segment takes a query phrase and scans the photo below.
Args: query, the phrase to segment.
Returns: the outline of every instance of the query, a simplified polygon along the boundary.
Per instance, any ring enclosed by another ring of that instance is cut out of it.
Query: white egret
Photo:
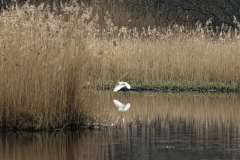
[[[131,88],[131,86],[126,82],[120,81],[122,82],[118,82],[113,91],[115,92],[121,90],[122,88],[126,88],[130,90]]]
[[[116,106],[118,109],[118,111],[123,111],[121,112],[127,111],[130,107],[131,106],[130,103],[129,103],[125,105],[119,101],[114,99],[113,101]]]

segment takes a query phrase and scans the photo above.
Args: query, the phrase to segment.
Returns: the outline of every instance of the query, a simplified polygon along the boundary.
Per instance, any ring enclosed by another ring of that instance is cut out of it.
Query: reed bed
[[[89,80],[94,86],[99,85],[114,85],[117,81],[122,80],[130,82],[133,87],[156,87],[179,88],[183,89],[190,88],[215,89],[221,90],[234,89],[239,89],[239,71],[240,63],[238,63],[240,59],[239,48],[239,31],[235,28],[223,24],[221,27],[217,27],[215,32],[210,18],[204,27],[202,23],[197,22],[195,27],[186,27],[178,25],[170,26],[168,28],[152,27],[137,29],[140,27],[131,28],[114,26],[107,12],[105,18],[105,28],[102,32],[96,31],[94,27],[92,33],[92,38],[88,39],[87,44],[89,52],[92,57],[89,63],[88,70],[91,70]],[[239,27],[240,23],[236,22]]]
[[[85,94],[82,90],[84,77],[83,70],[86,63],[85,58],[87,54],[84,49],[84,41],[78,30],[81,26],[77,24],[73,28],[74,21],[70,17],[66,23],[63,17],[59,16],[55,16],[51,13],[42,5],[37,8],[32,6],[25,5],[21,8],[13,8],[9,11],[5,11],[0,15],[1,37],[1,41],[0,45],[1,51],[1,59],[0,70],[1,74],[0,83],[0,103],[1,101],[0,112],[1,118],[0,123],[3,128],[18,129],[39,129],[60,128],[73,123],[79,124],[82,120],[83,99],[82,95]]]
[[[239,72],[240,62],[239,45],[235,43],[210,42],[205,40],[187,40],[183,42],[177,40],[172,42],[165,42],[165,41],[157,43],[153,42],[133,42],[128,40],[119,43],[118,49],[113,49],[108,46],[102,47],[99,52],[100,54],[92,59],[89,63],[92,63],[92,69],[90,69],[94,78],[100,81],[100,83],[107,82],[106,84],[113,82],[115,83],[120,80],[128,81],[135,87],[147,86],[154,87],[158,87],[195,88],[199,87],[204,88],[239,88]]]
[[[90,92],[82,87],[112,86],[119,80],[127,81],[134,87],[148,86],[152,87],[189,88],[199,87],[206,88],[239,88],[240,48],[238,31],[224,24],[216,35],[210,25],[211,19],[203,28],[199,22],[194,29],[176,25],[168,28],[151,27],[139,29],[135,28],[119,27],[114,25],[107,11],[104,15],[104,22],[99,23],[99,19],[94,7],[87,7],[76,4],[68,5],[62,5],[60,15],[50,12],[50,8],[46,5],[32,6],[26,3],[23,7],[13,6],[0,14],[0,57],[0,103],[1,126],[13,129],[24,129],[28,128],[35,129],[63,128],[71,124],[81,125],[84,121],[86,113],[97,114],[93,111],[85,108],[96,104],[90,97]]]

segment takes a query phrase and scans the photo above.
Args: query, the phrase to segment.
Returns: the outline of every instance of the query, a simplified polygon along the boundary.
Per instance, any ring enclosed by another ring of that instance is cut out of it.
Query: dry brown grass
[[[105,82],[114,81],[114,83],[119,80],[125,80],[136,86],[146,85],[162,87],[167,82],[174,82],[180,87],[184,86],[193,87],[206,87],[216,82],[220,84],[236,86],[239,82],[240,78],[240,62],[239,64],[240,56],[239,51],[240,47],[238,42],[229,42],[225,43],[221,42],[215,42],[198,39],[190,39],[184,41],[176,40],[169,42],[146,42],[126,40],[119,42],[117,48],[113,48],[109,45],[101,46],[99,50],[100,55],[94,56],[90,62],[92,68],[89,68],[94,76],[94,79],[102,80]]]
[[[27,4],[20,8],[14,7],[0,14],[0,52],[1,56],[0,63],[0,113],[2,126],[20,128],[58,128],[71,123],[81,122],[83,112],[92,112],[83,110],[85,103],[95,104],[85,96],[89,94],[81,88],[85,85],[95,86],[100,85],[113,85],[119,80],[129,81],[132,86],[156,86],[160,87],[165,85],[182,87],[203,86],[208,87],[215,83],[229,87],[238,87],[240,71],[240,56],[239,51],[240,47],[237,32],[234,38],[222,31],[219,35],[213,35],[212,29],[202,28],[199,24],[194,31],[178,26],[170,27],[166,29],[149,27],[140,31],[135,28],[131,29],[123,27],[119,28],[113,24],[107,13],[102,28],[106,28],[101,33],[99,29],[98,16],[92,7],[86,8],[76,5],[62,7],[61,15],[50,14],[49,8],[42,5],[38,7],[28,6]]]
[[[21,9],[15,9],[3,12],[0,16],[0,23],[1,29],[0,34],[2,38],[0,44],[1,52],[0,73],[1,71],[0,86],[0,100],[1,104],[0,109],[1,121],[1,125],[8,127],[13,126],[17,128],[33,128],[37,129],[62,127],[63,125],[78,121],[81,117],[82,103],[82,91],[84,75],[83,70],[86,63],[85,58],[86,53],[84,50],[84,41],[78,31],[81,26],[71,18],[66,23],[63,18],[55,16],[42,8],[43,6],[36,8],[32,6],[25,6]],[[73,23],[76,23],[74,28]]]
[[[240,56],[239,52],[240,47],[239,42],[239,35],[238,30],[225,25],[222,25],[217,32],[214,32],[211,23],[211,19],[206,22],[207,26],[197,23],[195,29],[190,29],[183,26],[176,25],[166,29],[159,27],[150,27],[139,30],[136,28],[129,29],[126,27],[117,28],[106,15],[106,29],[103,34],[99,35],[99,33],[94,32],[94,38],[87,41],[88,50],[92,57],[89,63],[88,70],[91,70],[91,76],[95,83],[113,85],[119,80],[129,81],[134,86],[151,86],[164,87],[162,86],[185,88],[183,87],[222,88],[235,88],[239,87],[239,78]],[[102,37],[101,39],[95,37]]]

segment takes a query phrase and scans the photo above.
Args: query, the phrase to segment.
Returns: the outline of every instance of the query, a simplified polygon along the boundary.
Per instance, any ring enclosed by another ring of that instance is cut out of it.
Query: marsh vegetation
[[[22,6],[13,6],[1,12],[0,17],[0,76],[0,123],[2,128],[15,129],[32,129],[36,130],[49,129],[61,129],[71,126],[81,126],[90,111],[86,107],[95,105],[90,96],[94,93],[83,88],[113,88],[117,81],[122,80],[129,82],[133,87],[166,88],[173,88],[186,89],[190,88],[211,89],[222,91],[238,91],[240,76],[240,44],[238,28],[223,23],[214,30],[212,24],[213,19],[209,18],[206,23],[198,22],[191,27],[180,24],[175,24],[167,26],[135,26],[130,18],[125,26],[118,26],[114,24],[109,11],[102,11],[103,18],[99,24],[98,7],[74,3],[67,5],[61,4],[61,9],[42,4],[36,7],[27,3]],[[237,19],[233,16],[233,21],[238,25]]]

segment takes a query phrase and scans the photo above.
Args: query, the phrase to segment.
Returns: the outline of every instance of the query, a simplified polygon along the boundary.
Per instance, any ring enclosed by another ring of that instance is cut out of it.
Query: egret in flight
[[[131,106],[130,103],[128,103],[125,105],[119,101],[114,99],[113,101],[114,103],[118,109],[118,111],[119,111],[123,112],[128,110],[130,107]]]
[[[118,82],[113,91],[115,92],[121,90],[122,89],[126,89],[130,90],[131,88],[131,86],[126,82],[125,82],[121,81],[123,82]]]

